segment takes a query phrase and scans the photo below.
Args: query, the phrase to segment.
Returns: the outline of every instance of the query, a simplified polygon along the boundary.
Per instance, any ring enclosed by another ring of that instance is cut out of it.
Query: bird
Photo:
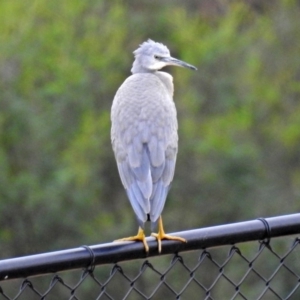
[[[143,241],[145,251],[149,253],[149,247],[147,243],[144,228],[146,221],[150,221],[152,232],[158,225],[158,233],[151,233],[158,241],[158,252],[161,253],[161,241],[165,239],[186,242],[183,238],[165,234],[161,215],[174,174],[178,147],[178,128],[176,108],[173,99],[173,79],[170,74],[159,70],[166,66],[177,66],[197,70],[197,68],[187,63],[172,57],[168,48],[161,43],[149,39],[139,45],[138,49],[133,52],[135,58],[131,70],[132,75],[128,77],[118,89],[113,100],[111,111],[111,142],[121,180],[138,221],[139,227],[137,235],[117,240],[118,241]]]

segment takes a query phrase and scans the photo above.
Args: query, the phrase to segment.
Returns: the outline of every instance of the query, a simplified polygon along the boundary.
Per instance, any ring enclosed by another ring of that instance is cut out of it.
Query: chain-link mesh
[[[288,237],[275,238],[270,241],[241,243],[236,245],[219,247],[151,258],[147,260],[134,260],[112,265],[103,265],[82,270],[63,272],[24,279],[7,280],[2,282],[0,288],[0,299],[54,299],[170,299],[300,299],[300,239]]]

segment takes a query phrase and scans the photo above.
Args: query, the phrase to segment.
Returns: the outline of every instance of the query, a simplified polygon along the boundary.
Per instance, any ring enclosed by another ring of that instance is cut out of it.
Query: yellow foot
[[[140,226],[138,232],[136,236],[133,236],[129,237],[116,240],[115,239],[116,243],[118,241],[139,241],[143,242],[144,247],[146,252],[149,252],[149,247],[147,243],[145,235],[143,230]]]
[[[161,240],[165,239],[170,240],[175,240],[183,242],[188,242],[183,238],[175,236],[173,236],[165,234],[163,227],[162,218],[160,215],[158,225],[159,229],[157,235],[156,233],[152,233],[151,236],[155,237],[157,239],[158,245],[158,252],[161,253]]]

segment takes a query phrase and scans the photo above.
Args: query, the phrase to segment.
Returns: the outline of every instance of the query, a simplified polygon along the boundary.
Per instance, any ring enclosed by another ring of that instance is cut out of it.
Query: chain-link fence
[[[300,214],[262,219],[177,233],[188,240],[187,244],[173,241],[163,241],[163,255],[158,256],[156,242],[153,238],[148,239],[150,251],[147,259],[141,243],[114,243],[91,246],[84,246],[73,249],[4,260],[0,261],[0,299],[137,299],[300,299],[300,239],[295,235],[300,234]]]

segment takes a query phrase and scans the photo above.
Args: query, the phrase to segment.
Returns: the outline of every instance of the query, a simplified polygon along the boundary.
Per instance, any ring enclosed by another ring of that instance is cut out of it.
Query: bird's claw
[[[162,219],[160,216],[158,224],[159,229],[158,233],[153,233],[150,235],[154,237],[157,239],[158,245],[158,252],[161,253],[162,246],[161,245],[161,241],[164,239],[169,240],[173,240],[180,241],[186,243],[187,241],[183,238],[175,236],[173,236],[165,234],[162,221]]]
[[[158,252],[161,253],[162,246],[161,245],[161,241],[164,240],[173,240],[180,241],[186,243],[187,241],[183,238],[175,236],[167,235],[168,234],[163,234],[163,235],[158,233],[156,234],[157,233],[152,233],[151,236],[155,237],[157,239],[158,245]]]
[[[149,251],[149,246],[148,246],[144,232],[142,228],[139,228],[137,235],[129,237],[123,238],[116,240],[115,241],[115,242],[124,241],[141,241],[143,244],[146,252],[148,253]]]

